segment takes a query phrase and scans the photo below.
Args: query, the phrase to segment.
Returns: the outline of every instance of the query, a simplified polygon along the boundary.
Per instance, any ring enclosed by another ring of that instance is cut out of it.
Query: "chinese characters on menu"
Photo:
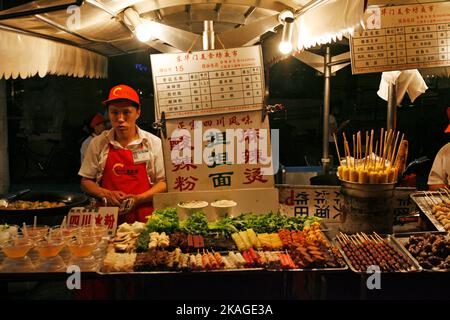
[[[172,118],[233,112],[240,111],[258,110],[262,108],[264,97],[263,93],[264,81],[260,46],[198,52],[170,54],[159,54],[151,56],[155,96],[156,113],[158,118],[163,111],[168,119]]]
[[[450,65],[450,3],[429,3],[425,4],[386,7],[374,9],[367,22],[368,30],[355,33],[350,42],[351,46],[352,70],[353,74],[432,67]],[[374,21],[380,21],[379,25]]]

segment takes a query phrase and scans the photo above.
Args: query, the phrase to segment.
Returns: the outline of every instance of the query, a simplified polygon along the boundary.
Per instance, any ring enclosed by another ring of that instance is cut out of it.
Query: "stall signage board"
[[[383,7],[369,7],[366,12],[368,17],[366,22],[367,30],[355,33],[350,40],[352,74],[359,74],[377,72],[446,66],[450,66],[450,2],[442,2],[438,3],[429,3]]]
[[[268,188],[274,187],[273,169],[276,165],[272,158],[271,138],[268,117],[261,121],[262,115],[261,111],[252,111],[230,114],[223,114],[180,119],[171,119],[166,121],[167,138],[163,139],[163,149],[167,184],[169,192],[215,191],[237,189]]]
[[[155,54],[151,55],[151,61],[155,100],[155,113],[158,120],[161,116],[164,111],[166,119],[204,115],[228,113],[238,111],[261,110],[263,106],[264,93],[264,73],[261,46],[251,46],[238,48],[213,50],[185,53]]]
[[[100,207],[94,208],[78,207],[74,207],[69,211],[68,218],[68,224],[78,225],[79,226],[90,225],[93,223],[97,225],[106,225],[109,233],[114,235],[117,228],[118,210],[120,209],[117,207]],[[91,220],[95,219],[95,221]]]
[[[339,186],[302,186],[278,185],[279,193],[280,212],[289,216],[314,216],[329,220],[340,220],[341,215],[340,208],[342,200]],[[396,188],[394,196],[394,217],[412,214],[416,209],[416,205],[410,199],[410,194],[416,190],[405,188],[406,189]]]

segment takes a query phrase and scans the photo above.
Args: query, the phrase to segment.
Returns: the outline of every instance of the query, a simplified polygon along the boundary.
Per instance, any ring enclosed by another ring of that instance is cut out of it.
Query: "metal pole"
[[[323,106],[324,104],[323,111],[323,155],[322,159],[323,169],[323,174],[327,175],[329,172],[330,163],[329,154],[329,140],[328,142],[329,134],[329,114],[330,108],[329,104],[330,96],[330,86],[331,68],[330,64],[331,60],[330,46],[327,46],[324,58],[325,59],[324,64],[324,101]]]
[[[9,168],[8,143],[8,137],[7,114],[7,106],[6,102],[7,98],[6,87],[6,80],[0,80],[0,194],[7,193],[9,189],[10,185]]]
[[[211,20],[205,20],[204,22],[203,41],[203,50],[211,50],[215,49],[215,38],[213,25],[213,21]]]
[[[397,103],[396,90],[396,84],[394,83],[390,83],[388,89],[388,93],[387,114],[387,130],[391,130],[389,129],[395,130],[396,128],[396,107]]]

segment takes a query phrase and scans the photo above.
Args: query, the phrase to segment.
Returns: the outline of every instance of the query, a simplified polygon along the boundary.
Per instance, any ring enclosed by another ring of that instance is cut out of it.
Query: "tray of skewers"
[[[450,272],[450,237],[444,234],[428,233],[423,233],[403,237],[395,236],[396,239],[406,248],[422,267],[424,272]]]
[[[438,231],[445,232],[450,232],[450,192],[444,188],[437,191],[421,191],[413,193],[410,196],[413,201],[427,217],[431,221]]]
[[[369,267],[377,266],[382,273],[388,273],[420,272],[423,269],[406,248],[399,243],[395,237],[389,235],[385,236],[381,236],[375,232],[370,235],[363,233],[359,233],[352,235],[348,235],[341,232],[336,237],[334,241],[350,268],[353,272],[361,274],[366,274]]]

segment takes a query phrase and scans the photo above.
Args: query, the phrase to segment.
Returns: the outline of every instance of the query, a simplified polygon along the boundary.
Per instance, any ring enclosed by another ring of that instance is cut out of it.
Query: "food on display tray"
[[[371,184],[396,183],[399,175],[401,175],[405,169],[406,162],[408,151],[408,141],[404,139],[404,134],[399,141],[400,132],[394,130],[385,131],[382,127],[379,141],[374,135],[374,130],[371,130],[370,135],[366,130],[365,134],[365,143],[363,147],[362,143],[363,137],[361,137],[361,131],[353,135],[353,147],[351,151],[345,133],[343,135],[343,148],[339,148],[336,136],[334,136],[335,144],[339,159],[340,165],[338,168],[338,177],[344,181],[356,183]],[[343,158],[341,158],[340,150],[344,150]]]

